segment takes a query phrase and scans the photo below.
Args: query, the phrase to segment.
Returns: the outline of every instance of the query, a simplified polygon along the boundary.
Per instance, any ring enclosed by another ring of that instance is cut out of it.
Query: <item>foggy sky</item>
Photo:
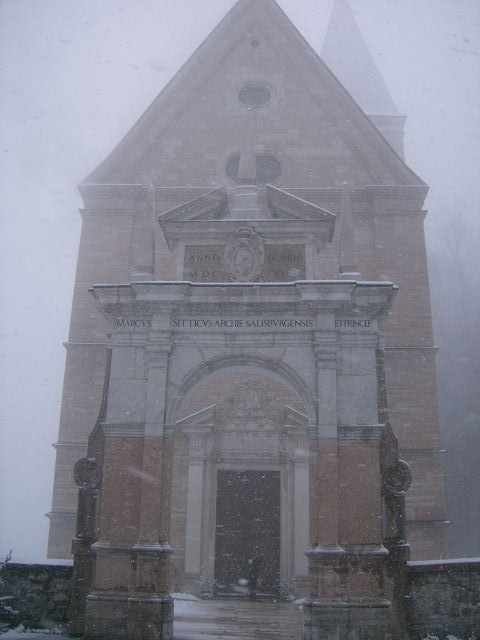
[[[50,510],[55,453],[51,445],[57,438],[65,354],[61,343],[67,339],[80,227],[79,208],[83,205],[75,187],[100,163],[235,1],[229,0],[0,0],[0,301],[0,376],[1,382],[0,427],[0,557],[13,548],[14,561],[40,561],[45,558],[48,521],[43,515]],[[480,230],[480,3],[476,0],[350,0],[359,25],[400,112],[408,116],[406,131],[406,162],[432,187],[428,202],[431,215],[462,202],[471,215],[472,234]],[[320,52],[333,0],[278,0],[283,9],[313,47]]]

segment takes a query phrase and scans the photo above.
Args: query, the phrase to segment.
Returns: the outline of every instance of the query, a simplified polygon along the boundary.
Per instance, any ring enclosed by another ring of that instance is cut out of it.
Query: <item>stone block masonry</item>
[[[440,561],[427,563],[419,562],[410,562],[408,568],[407,595],[407,623],[410,640],[421,640],[429,634],[434,635],[443,640],[451,635],[467,640],[480,638],[480,559],[465,559],[458,560]]]
[[[463,559],[446,561],[409,563],[406,589],[408,634],[409,640],[422,640],[430,633],[443,640],[452,635],[463,639],[480,638],[480,559]],[[71,591],[72,567],[51,565],[26,565],[9,563],[5,572],[5,586],[2,594],[14,596],[10,604],[18,612],[13,620],[8,621],[15,625],[22,624],[28,627],[43,628],[66,625],[68,621]]]
[[[4,579],[3,595],[14,597],[7,603],[16,612],[13,616],[9,616],[3,620],[13,626],[21,624],[29,628],[48,628],[67,625],[69,617],[69,610],[71,599],[72,566],[44,565],[28,565],[12,563],[8,563],[2,575]]]

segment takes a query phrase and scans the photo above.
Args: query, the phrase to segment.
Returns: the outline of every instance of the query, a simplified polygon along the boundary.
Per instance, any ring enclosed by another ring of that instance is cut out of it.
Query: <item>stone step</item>
[[[174,640],[216,640],[220,639],[231,640],[300,640],[302,636],[302,614],[300,609],[292,603],[257,602],[233,600],[185,601],[175,601]]]

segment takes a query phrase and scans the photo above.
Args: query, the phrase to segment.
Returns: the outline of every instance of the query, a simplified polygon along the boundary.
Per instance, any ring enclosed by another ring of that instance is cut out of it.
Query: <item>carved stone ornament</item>
[[[225,267],[231,280],[237,282],[251,282],[256,280],[262,272],[265,258],[264,244],[262,239],[253,229],[247,228],[241,228],[229,237],[225,247],[224,256]]]
[[[248,379],[237,387],[235,391],[225,397],[218,403],[216,408],[215,417],[218,422],[225,423],[230,419],[237,425],[239,421],[243,423],[253,421],[259,428],[263,427],[268,428],[270,423],[278,425],[283,423],[285,419],[285,407],[280,401],[277,395],[253,379]]]
[[[412,481],[412,474],[409,464],[402,460],[398,460],[397,462],[386,470],[383,475],[383,482],[385,490],[390,494],[397,495],[408,491]]]
[[[73,473],[76,484],[80,487],[88,489],[94,489],[98,487],[100,476],[98,465],[96,459],[92,458],[82,458],[76,462]]]

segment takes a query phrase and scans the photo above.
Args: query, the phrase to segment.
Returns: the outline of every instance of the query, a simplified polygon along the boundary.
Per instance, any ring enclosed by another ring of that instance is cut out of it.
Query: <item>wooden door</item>
[[[249,560],[260,554],[263,558],[258,574],[257,591],[258,596],[277,596],[279,591],[280,571],[280,471],[244,471],[222,470],[217,472],[217,494],[215,550],[215,594],[220,595],[246,595],[246,582],[249,578]]]

